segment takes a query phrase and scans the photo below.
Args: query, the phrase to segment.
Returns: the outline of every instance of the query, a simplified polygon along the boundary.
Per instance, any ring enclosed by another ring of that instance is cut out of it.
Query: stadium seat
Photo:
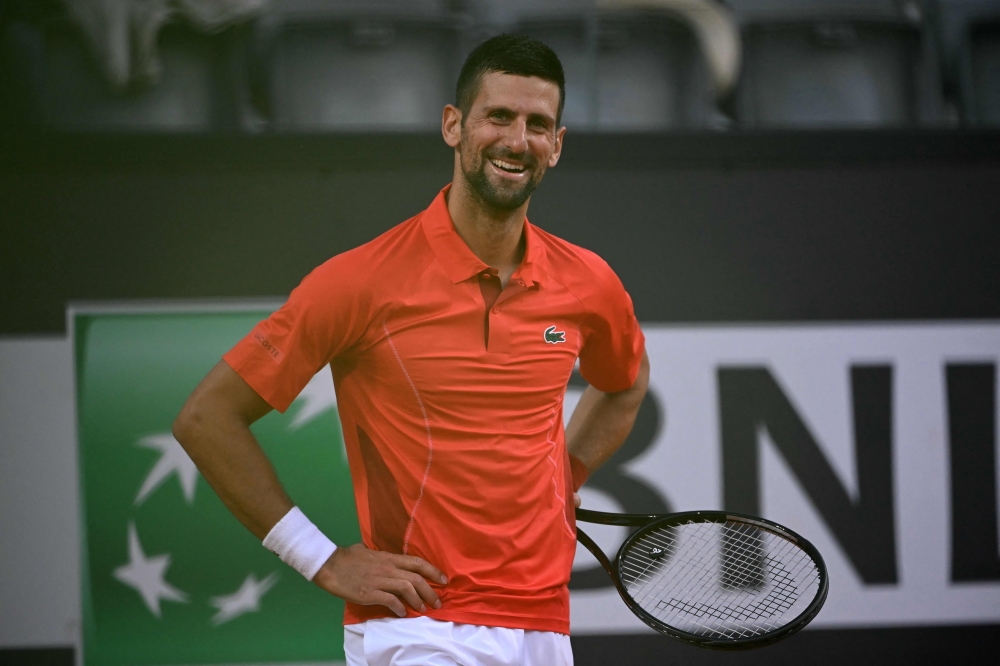
[[[736,105],[739,126],[747,128],[792,126],[837,127],[908,127],[946,122],[941,93],[940,75],[934,43],[919,3],[879,0],[729,0],[743,30],[744,58]]]
[[[981,22],[970,27],[969,46],[969,56],[972,77],[969,106],[975,108],[975,124],[994,126],[1000,125],[1000,21]]]
[[[63,11],[31,15],[30,20],[17,19],[5,23],[0,36],[2,47],[2,86],[17,100],[4,104],[3,114],[26,126],[31,125],[60,130],[92,132],[121,131],[166,131],[199,132],[235,129],[238,125],[237,100],[231,55],[234,51],[234,30],[217,35],[206,35],[182,22],[166,25],[158,35],[158,74],[149,81],[130,80],[113,85],[80,27]]]
[[[171,26],[163,30],[159,40],[162,75],[155,84],[134,87],[120,92],[111,90],[87,52],[75,29],[52,26],[46,33],[47,60],[45,70],[46,120],[50,126],[75,130],[208,131],[235,127],[235,114],[226,91],[230,88],[218,57],[216,38],[199,34],[183,26]]]
[[[254,100],[277,131],[429,130],[440,126],[442,105],[451,101],[460,56],[457,23],[444,3],[431,1],[364,1],[287,0],[272,2],[270,11],[257,23],[253,46]]]
[[[942,48],[947,88],[959,107],[963,124],[970,127],[1000,125],[1000,4],[994,0],[940,0],[935,4],[938,31]]]
[[[724,118],[715,107],[712,84],[696,36],[677,14],[645,8],[610,7],[588,0],[513,0],[499,3],[482,0],[474,3],[476,20],[484,34],[506,31],[523,33],[540,39],[555,50],[563,63],[567,78],[564,122],[568,127],[593,131],[631,131],[699,128],[724,123]]]

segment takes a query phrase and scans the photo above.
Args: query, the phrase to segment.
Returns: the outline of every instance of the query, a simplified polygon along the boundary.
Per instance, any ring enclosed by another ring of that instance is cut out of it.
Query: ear
[[[462,122],[462,111],[453,105],[449,104],[444,107],[442,119],[442,133],[445,143],[452,148],[457,148],[460,144],[461,140]]]
[[[555,167],[557,164],[560,158],[563,145],[563,139],[567,128],[564,126],[558,129],[556,133],[554,145],[554,150],[548,161],[548,167]]]

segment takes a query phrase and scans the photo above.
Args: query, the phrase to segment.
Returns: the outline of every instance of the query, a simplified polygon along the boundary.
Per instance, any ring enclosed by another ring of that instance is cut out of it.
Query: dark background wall
[[[549,174],[533,199],[529,217],[543,228],[601,253],[622,277],[643,322],[681,322],[971,319],[1000,317],[1000,133],[870,132],[569,136],[563,163]],[[64,332],[67,301],[282,296],[323,259],[368,240],[425,207],[451,176],[451,154],[434,135],[212,137],[44,135],[0,144],[0,335],[33,335]],[[575,637],[578,664],[604,664],[625,658],[637,663],[841,663],[849,658],[864,663],[992,663],[1000,626],[814,630],[770,649],[738,656],[699,651],[658,637]],[[72,651],[0,650],[0,663],[70,663]]]
[[[1000,317],[1000,133],[831,132],[817,133],[569,136],[563,163],[550,172],[532,201],[529,217],[543,228],[601,253],[618,272],[632,294],[640,320],[657,322],[979,318]],[[436,136],[383,135],[377,136],[231,138],[50,136],[0,145],[0,335],[63,331],[67,300],[284,296],[315,264],[375,236],[424,208],[451,176],[451,155]]]

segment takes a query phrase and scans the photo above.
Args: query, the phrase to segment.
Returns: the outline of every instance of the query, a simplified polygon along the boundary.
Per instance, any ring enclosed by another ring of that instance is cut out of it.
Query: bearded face
[[[464,177],[477,197],[487,206],[498,211],[511,211],[517,209],[526,202],[540,182],[545,171],[545,165],[540,163],[530,152],[516,153],[496,147],[477,150],[470,138],[469,134],[463,129],[460,146],[461,166]],[[504,177],[504,173],[519,174],[525,172],[526,177],[515,180]]]
[[[558,84],[536,77],[490,72],[482,76],[473,104],[464,111],[452,105],[446,106],[442,130],[449,146],[455,148],[457,153],[456,178],[468,185],[464,189],[484,208],[502,216],[525,206],[549,166],[555,166],[559,158],[565,128],[557,127],[561,93]]]

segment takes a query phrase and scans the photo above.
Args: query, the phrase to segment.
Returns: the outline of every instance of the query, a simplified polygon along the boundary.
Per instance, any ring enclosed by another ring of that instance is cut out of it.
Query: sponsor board
[[[343,661],[342,601],[320,591],[262,547],[259,541],[233,518],[171,435],[172,422],[190,391],[229,348],[274,308],[266,306],[80,309],[70,314],[75,354],[79,459],[82,502],[82,662],[93,665],[282,663],[291,662],[326,663]],[[328,370],[317,374],[284,416],[274,411],[252,426],[287,489],[296,502],[337,543],[353,543],[361,540],[336,410],[332,379]]]
[[[997,360],[1000,355],[1000,323],[684,327],[643,324],[652,368],[649,393],[626,445],[581,491],[587,509],[656,512],[722,508],[761,515],[786,525],[810,539],[825,556],[832,577],[829,600],[813,626],[846,627],[1000,622],[1000,557],[997,540]],[[83,532],[83,656],[87,665],[320,662],[342,660],[341,602],[320,592],[280,562],[233,519],[170,435],[171,423],[188,393],[224,352],[273,309],[273,304],[79,309],[71,314],[76,370]],[[253,427],[291,495],[336,543],[356,543],[359,533],[329,371],[316,375],[285,415],[270,414]],[[649,631],[624,607],[589,553],[579,549],[572,584],[572,632],[579,635]],[[610,550],[623,538],[622,528],[590,526],[587,531]],[[567,417],[584,387],[576,376],[567,391]]]
[[[762,516],[788,526],[812,541],[822,552],[830,570],[830,598],[812,626],[859,627],[942,624],[983,624],[1000,622],[1000,559],[997,536],[997,363],[1000,356],[1000,325],[993,323],[692,327],[643,325],[652,368],[650,390],[633,433],[621,452],[583,488],[584,507],[616,511],[673,511],[723,508]],[[619,603],[611,587],[597,587],[604,573],[593,568],[591,555],[579,547],[575,567],[571,626],[574,634],[648,631]],[[621,528],[587,528],[609,551],[622,539]],[[570,386],[570,401],[580,389]]]

